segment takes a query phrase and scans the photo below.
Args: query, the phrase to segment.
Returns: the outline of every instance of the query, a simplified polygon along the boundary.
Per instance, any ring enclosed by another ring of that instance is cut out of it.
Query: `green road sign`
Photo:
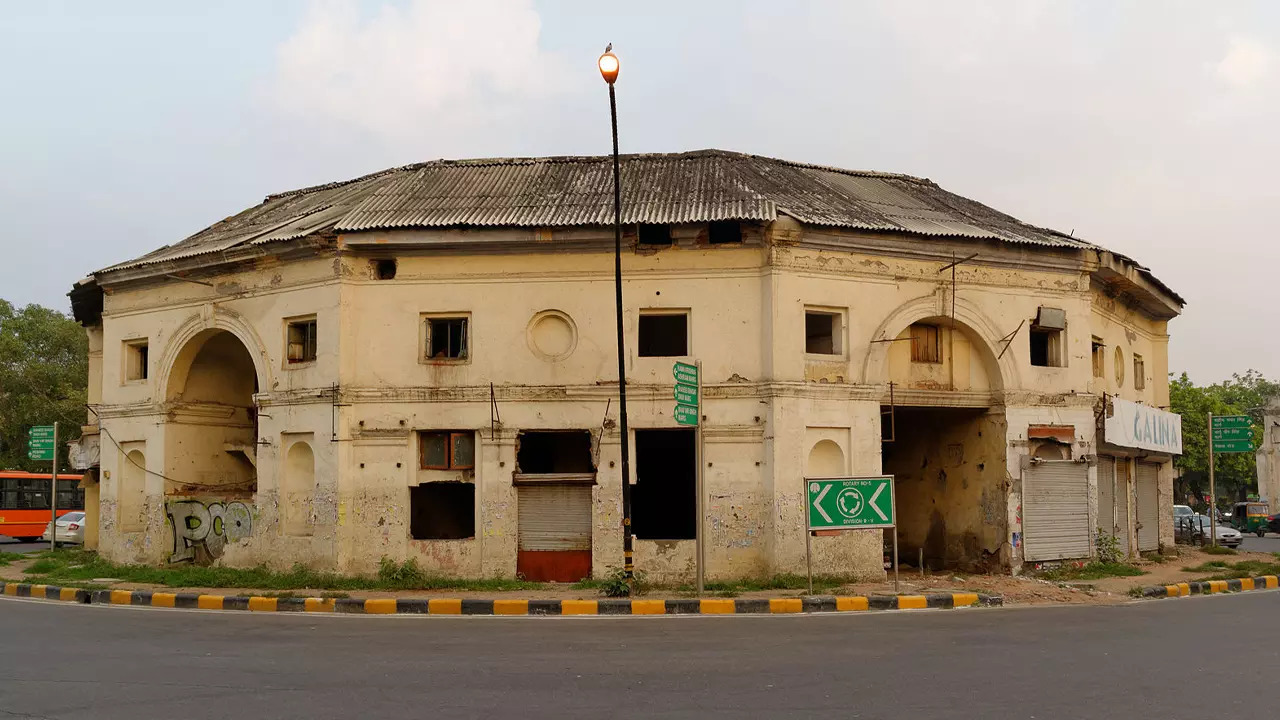
[[[698,382],[698,371],[696,366],[680,362],[675,362],[673,366],[673,376],[678,383],[697,386]]]
[[[1248,439],[1242,439],[1220,440],[1214,439],[1213,443],[1213,453],[1245,453],[1254,451],[1252,440]]]
[[[680,404],[675,405],[674,418],[679,425],[692,426],[698,425],[699,417],[697,408],[691,406]]]
[[[1248,427],[1228,427],[1226,428],[1214,428],[1212,431],[1212,438],[1215,442],[1227,440],[1247,440],[1252,441],[1253,433],[1252,428]]]
[[[29,429],[28,459],[38,461],[50,461],[54,460],[55,451],[54,446],[54,426],[34,426]]]
[[[874,476],[868,477],[834,478],[806,478],[808,526],[810,530],[833,529],[868,529],[893,527],[895,523],[893,476]]]
[[[697,386],[687,385],[678,382],[674,387],[674,398],[677,403],[692,406],[696,408],[698,404]]]
[[[1232,416],[1217,416],[1213,417],[1211,427],[1215,430],[1230,428],[1247,428],[1251,427],[1251,420],[1249,416],[1245,415],[1234,415]]]

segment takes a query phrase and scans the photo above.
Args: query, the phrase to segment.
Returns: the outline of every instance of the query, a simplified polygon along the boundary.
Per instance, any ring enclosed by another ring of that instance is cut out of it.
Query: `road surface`
[[[1280,552],[1280,535],[1274,533],[1270,533],[1264,538],[1259,538],[1252,534],[1245,534],[1241,547],[1242,550],[1256,552]]]
[[[24,553],[33,552],[41,550],[47,550],[49,546],[48,542],[25,543],[6,536],[0,536],[0,552],[15,553]]]
[[[327,616],[202,612],[74,605],[0,598],[0,716],[113,720],[145,717],[218,718],[707,718],[1005,718],[1266,717],[1280,666],[1280,634],[1280,591],[1153,601],[1117,607],[1050,607],[827,616],[621,618],[464,618]],[[1247,629],[1249,643],[1239,645],[1239,629]]]

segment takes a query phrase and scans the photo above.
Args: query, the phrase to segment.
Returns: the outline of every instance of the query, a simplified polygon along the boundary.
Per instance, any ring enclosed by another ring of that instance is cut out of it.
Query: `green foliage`
[[[1184,567],[1184,571],[1196,573],[1212,573],[1196,579],[1200,580],[1222,580],[1280,574],[1280,562],[1274,562],[1263,560],[1244,560],[1233,563],[1223,560],[1214,560],[1192,567]]]
[[[1145,571],[1128,564],[1117,562],[1091,562],[1083,565],[1070,564],[1042,571],[1035,575],[1040,578],[1052,581],[1094,580],[1111,577],[1130,577],[1144,575]]]
[[[1244,375],[1234,374],[1230,380],[1207,386],[1196,386],[1185,373],[1169,382],[1171,411],[1182,415],[1183,454],[1174,459],[1182,477],[1178,489],[1177,500],[1180,504],[1189,493],[1201,498],[1208,494],[1208,415],[1250,415],[1254,421],[1254,445],[1259,446],[1262,440],[1262,410],[1270,399],[1280,395],[1280,384],[1267,380],[1258,372],[1249,369]],[[1215,484],[1219,509],[1227,510],[1234,501],[1243,500],[1248,493],[1257,490],[1256,463],[1253,453],[1216,454],[1215,463]],[[1205,508],[1202,502],[1196,510]]]
[[[598,581],[598,592],[605,597],[625,597],[644,594],[649,590],[645,574],[641,571],[633,571],[633,578],[628,580],[622,568],[613,568],[602,580]]]
[[[1220,545],[1207,545],[1201,548],[1202,552],[1212,555],[1237,555],[1239,551]]]
[[[1106,532],[1100,528],[1096,537],[1095,543],[1099,562],[1106,564],[1112,564],[1117,563],[1123,558],[1119,539],[1115,534]]]
[[[24,559],[24,554],[0,552],[0,566],[5,566],[9,565],[14,561]]]
[[[419,566],[415,558],[411,558],[399,564],[389,557],[383,556],[380,560],[378,579],[385,583],[399,586],[402,585],[409,586],[421,584],[426,580],[426,575]]]
[[[48,470],[48,462],[27,460],[27,429],[33,425],[48,425],[58,420],[65,429],[59,440],[78,438],[78,428],[86,422],[87,352],[87,337],[83,329],[72,319],[51,309],[32,304],[18,310],[8,301],[0,300],[0,469]]]

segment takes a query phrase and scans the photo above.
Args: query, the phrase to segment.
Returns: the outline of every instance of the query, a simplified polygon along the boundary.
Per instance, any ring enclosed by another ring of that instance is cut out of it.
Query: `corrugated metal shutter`
[[[1044,461],[1030,467],[1024,475],[1023,496],[1024,559],[1034,561],[1086,557],[1090,555],[1092,534],[1089,527],[1088,510],[1088,466],[1072,461]]]
[[[1123,473],[1117,475],[1117,460],[1110,456],[1099,456],[1097,472],[1099,503],[1099,527],[1105,530],[1109,529],[1117,536],[1121,552],[1127,555],[1129,551],[1128,512],[1128,489]]]
[[[518,541],[520,550],[543,551],[591,550],[591,485],[525,485],[518,488]]]
[[[1158,493],[1159,465],[1139,462],[1137,466],[1136,491],[1136,504],[1138,527],[1138,549],[1142,552],[1159,550],[1159,520]]]

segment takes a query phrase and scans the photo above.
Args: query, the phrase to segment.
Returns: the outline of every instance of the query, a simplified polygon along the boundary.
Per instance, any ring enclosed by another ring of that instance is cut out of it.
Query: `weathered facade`
[[[446,575],[560,578],[602,573],[621,564],[621,502],[609,165],[606,157],[431,162],[278,196],[170,247],[94,274],[71,293],[91,337],[91,394],[99,429],[99,545],[117,561],[293,565],[367,573],[385,556]],[[822,168],[718,151],[624,157],[624,291],[637,567],[658,578],[691,575],[694,561],[694,435],[672,419],[672,361],[702,361],[708,575],[722,577],[798,571],[804,565],[804,476],[895,474],[902,558],[944,567],[1018,569],[1023,562],[1090,556],[1097,531],[1124,533],[1127,548],[1145,548],[1153,521],[1157,544],[1172,545],[1170,456],[1103,437],[1111,395],[1154,409],[1168,404],[1167,325],[1182,301],[1133,261],[1072,237],[1027,225],[917,178]],[[813,538],[816,571],[881,574],[883,532],[859,531]],[[1118,465],[1156,484],[1116,490]]]

